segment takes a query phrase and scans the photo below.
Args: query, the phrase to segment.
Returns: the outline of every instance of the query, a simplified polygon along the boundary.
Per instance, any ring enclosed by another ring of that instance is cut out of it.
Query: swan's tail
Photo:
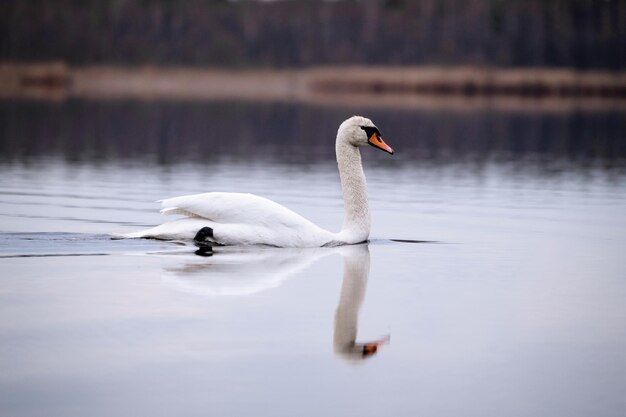
[[[127,233],[115,233],[111,235],[111,238],[116,240],[121,239],[131,239],[146,238],[151,237],[149,233],[149,231],[153,229],[150,229],[146,230]]]
[[[165,223],[149,229],[115,235],[114,238],[122,239],[123,238],[150,238],[164,240],[192,240],[203,227],[215,227],[214,223],[196,216],[197,217],[188,217]]]

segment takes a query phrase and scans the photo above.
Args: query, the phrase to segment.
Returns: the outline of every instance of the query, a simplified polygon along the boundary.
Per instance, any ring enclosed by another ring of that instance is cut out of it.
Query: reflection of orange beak
[[[390,335],[386,335],[386,336],[378,340],[372,342],[364,343],[362,346],[362,352],[364,357],[372,356],[373,355],[377,353],[379,345],[380,346],[389,343],[390,339]]]
[[[371,343],[369,344],[365,344],[363,347],[363,356],[368,356],[372,355],[376,353],[378,349],[378,345],[375,343]]]
[[[383,141],[382,137],[375,134],[374,134],[369,138],[368,143],[371,145],[384,151],[389,153],[389,154],[393,155],[394,153],[393,149],[389,146]]]

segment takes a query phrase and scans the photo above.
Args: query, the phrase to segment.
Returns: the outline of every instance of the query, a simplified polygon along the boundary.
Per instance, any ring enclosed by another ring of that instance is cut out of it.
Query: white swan
[[[367,241],[370,230],[370,219],[365,178],[362,167],[359,146],[371,145],[393,155],[393,150],[383,140],[379,131],[370,119],[358,116],[354,116],[341,123],[336,138],[336,154],[340,176],[346,215],[340,233],[333,233],[325,230],[285,207],[268,199],[250,194],[215,192],[177,197],[163,200],[161,213],[168,215],[178,214],[186,217],[147,230],[123,235],[130,238],[152,238],[168,240],[189,239],[224,245],[262,244],[283,247],[314,247],[353,244]]]

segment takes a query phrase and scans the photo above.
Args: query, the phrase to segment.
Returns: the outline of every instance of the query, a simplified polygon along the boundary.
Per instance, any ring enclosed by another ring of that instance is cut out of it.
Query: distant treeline
[[[368,0],[320,1],[308,0],[264,2],[212,0],[1,0],[0,5],[0,60],[26,62],[62,59],[73,65],[106,64],[204,65],[222,67],[296,67],[340,64],[363,65],[416,65],[420,64],[559,67],[625,69],[626,65],[626,0]]]

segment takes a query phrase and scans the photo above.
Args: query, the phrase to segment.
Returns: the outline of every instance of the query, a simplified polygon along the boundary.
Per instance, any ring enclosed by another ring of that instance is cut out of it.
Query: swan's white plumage
[[[192,239],[201,228],[210,226],[213,230],[213,241],[223,245],[262,244],[283,247],[313,247],[359,243],[367,240],[369,236],[370,224],[365,177],[363,173],[358,147],[368,143],[368,138],[361,126],[375,127],[370,120],[359,116],[355,116],[343,122],[339,128],[336,141],[336,150],[346,213],[342,230],[338,233],[330,233],[289,209],[268,199],[251,194],[219,192],[214,192],[176,197],[160,201],[162,205],[161,213],[167,215],[181,215],[186,217],[144,231],[123,235],[130,238],[152,238],[172,240],[181,240]]]
[[[312,247],[321,246],[333,240],[333,235],[289,209],[268,199],[251,194],[218,192],[200,194],[177,197],[161,201],[162,207],[161,212],[165,214],[183,214],[190,220],[198,220],[198,229],[193,222],[187,228],[187,223],[183,224],[184,234],[176,236],[179,239],[192,239],[200,228],[207,226],[213,228],[215,241],[225,245],[242,244],[264,244],[285,247]],[[166,230],[159,231],[159,235],[154,237],[167,238]],[[171,228],[167,227],[168,234]]]

